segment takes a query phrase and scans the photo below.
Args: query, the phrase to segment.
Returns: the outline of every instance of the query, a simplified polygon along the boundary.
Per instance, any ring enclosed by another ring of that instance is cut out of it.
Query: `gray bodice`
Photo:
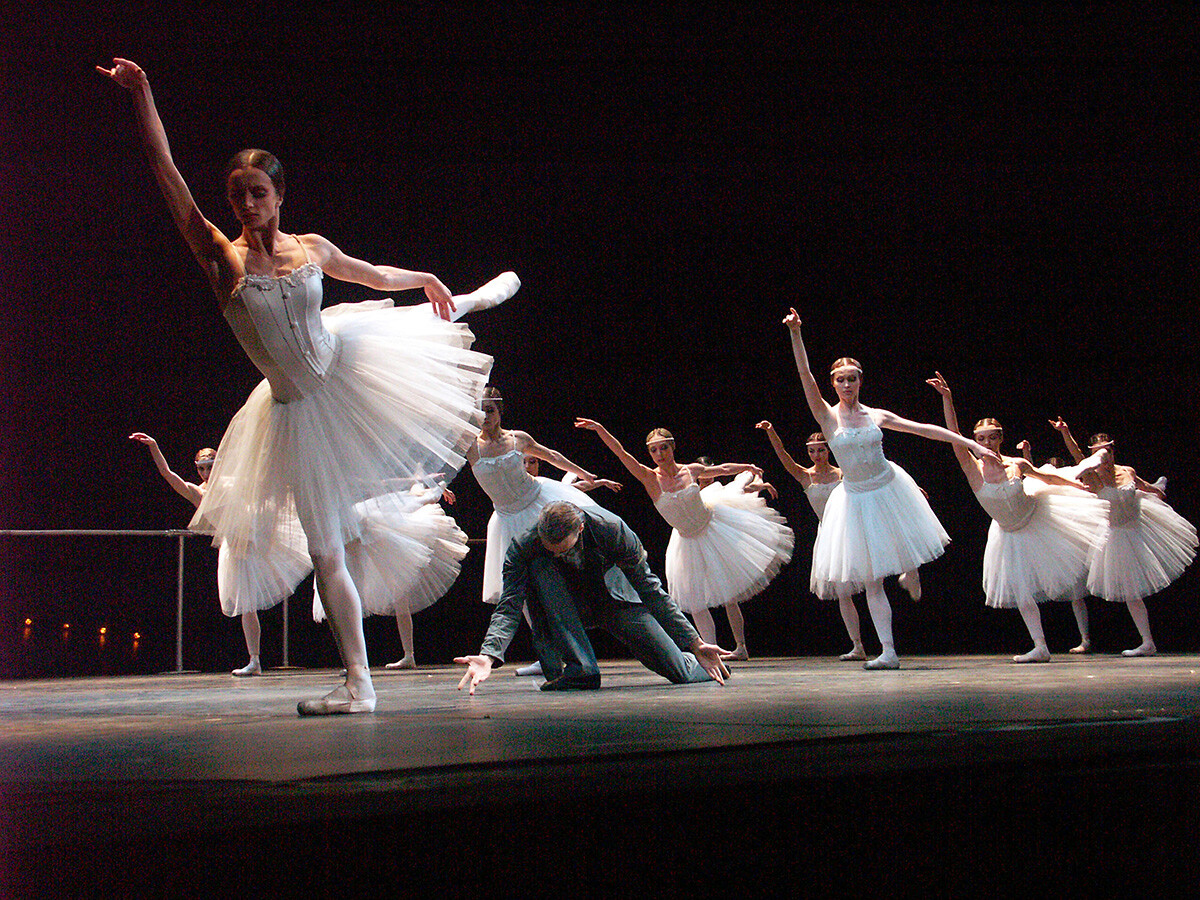
[[[322,288],[322,271],[316,264],[309,262],[282,276],[244,275],[223,309],[224,316],[247,355],[268,381],[274,398],[285,403],[310,395],[324,383],[337,354],[338,340],[324,326],[321,316]]]
[[[703,531],[711,519],[711,510],[704,504],[700,494],[701,490],[699,484],[693,483],[675,492],[662,492],[654,504],[656,508],[665,520],[684,537],[691,537]]]
[[[884,455],[882,448],[882,430],[872,421],[868,425],[852,428],[839,427],[828,440],[829,448],[842,472],[842,481],[846,490],[854,493],[867,492],[886,485],[894,478],[894,471]]]
[[[528,507],[538,496],[540,489],[539,484],[525,471],[522,451],[515,449],[506,453],[490,457],[480,456],[472,465],[472,471],[478,483],[491,500],[498,513],[516,513]]]
[[[829,498],[834,488],[838,485],[838,481],[821,483],[811,482],[804,492],[819,520],[823,518],[824,511]]]
[[[992,483],[985,482],[976,493],[977,501],[1002,530],[1009,532],[1018,531],[1026,526],[1032,517],[1038,503],[1024,491],[1022,479],[1017,477],[1002,482]]]
[[[1131,527],[1135,525],[1140,515],[1141,500],[1135,484],[1132,483],[1121,487],[1113,486],[1102,487],[1098,493],[1098,497],[1109,502],[1109,524],[1113,527]]]

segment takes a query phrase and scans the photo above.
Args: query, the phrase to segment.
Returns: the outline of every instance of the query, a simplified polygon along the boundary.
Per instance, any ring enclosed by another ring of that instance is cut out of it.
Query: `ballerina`
[[[1164,502],[1162,490],[1138,476],[1133,468],[1114,463],[1115,444],[1107,434],[1098,433],[1089,442],[1090,455],[1079,467],[1079,479],[1108,504],[1108,514],[1090,554],[1087,579],[1088,592],[1106,600],[1125,603],[1141,638],[1141,645],[1121,652],[1126,657],[1150,656],[1157,652],[1152,636],[1145,598],[1157,593],[1178,578],[1195,557],[1197,548],[1197,530]]]
[[[1082,483],[1036,467],[1025,457],[1002,456],[999,463],[989,458],[977,459],[962,447],[954,445],[955,455],[979,504],[992,519],[984,555],[983,584],[988,607],[1017,607],[1035,646],[1029,651],[1012,657],[1016,663],[1049,662],[1051,655],[1045,638],[1038,603],[1058,599],[1077,599],[1086,576],[1091,545],[1107,511]],[[972,429],[976,441],[999,454],[1003,440],[1003,428],[995,418],[984,418]],[[928,382],[942,397],[947,429],[960,432],[951,389],[939,371]],[[1046,485],[1067,490],[1046,490]]]
[[[577,417],[575,426],[594,431],[645,489],[659,514],[672,526],[665,566],[669,593],[684,611],[690,613],[705,644],[716,644],[716,629],[710,608],[724,606],[737,645],[728,659],[745,660],[749,657],[739,603],[759,593],[791,558],[794,536],[784,519],[755,494],[745,492],[746,482],[702,491],[700,479],[738,476],[747,471],[759,477],[763,470],[750,464],[731,463],[715,466],[676,463],[674,452],[674,435],[661,427],[650,432],[646,442],[654,470],[636,460],[605,427],[593,420]]]
[[[217,452],[211,448],[204,448],[197,452],[194,462],[200,482],[196,483],[188,482],[171,470],[155,439],[141,431],[130,434],[130,439],[144,445],[150,453],[157,470],[171,488],[195,507],[199,506],[208,484]],[[263,672],[260,659],[261,626],[257,611],[241,613],[240,619],[249,660],[245,666],[232,670],[231,674],[236,677],[259,676]]]
[[[806,448],[813,465],[809,469],[799,465],[787,451],[771,422],[764,420],[755,426],[766,434],[777,456],[787,472],[800,484],[812,509],[820,522],[830,495],[842,478],[841,470],[831,464],[828,443],[822,433],[816,431],[807,438]],[[842,591],[838,593],[839,611],[848,635],[852,642],[852,649],[838,658],[844,661],[862,661],[866,659],[866,651],[862,642],[860,617],[854,603],[852,592]]]
[[[794,357],[808,405],[842,470],[842,478],[829,497],[814,546],[811,588],[818,597],[838,596],[840,592],[864,590],[882,652],[864,665],[869,669],[894,669],[900,667],[892,633],[892,610],[883,586],[883,578],[912,571],[942,554],[949,539],[918,485],[904,470],[884,457],[882,449],[882,427],[963,446],[972,453],[999,461],[999,455],[975,441],[941,427],[907,420],[883,409],[866,407],[859,399],[863,370],[857,361],[846,356],[835,361],[829,374],[839,403],[830,406],[824,399],[810,368],[798,314],[793,307],[783,321],[790,333]]]
[[[473,338],[468,328],[446,322],[457,303],[434,274],[371,264],[349,256],[319,234],[291,235],[279,230],[285,183],[280,161],[264,150],[245,150],[234,156],[226,169],[225,194],[242,231],[232,242],[202,214],[176,165],[144,71],[133,62],[120,58],[96,70],[130,92],[141,139],[172,218],[212,286],[220,309],[249,359],[266,376],[231,422],[220,445],[210,483],[190,527],[211,534],[228,555],[230,577],[222,580],[223,601],[245,610],[263,608],[292,590],[308,569],[291,570],[285,578],[265,578],[261,561],[277,559],[291,544],[287,532],[298,522],[346,672],[344,682],[322,699],[298,703],[300,715],[371,712],[377,705],[363,636],[361,596],[347,566],[347,545],[362,536],[354,505],[395,490],[397,481],[454,471],[465,462],[459,450],[475,437],[480,417],[478,405],[492,360],[469,349]],[[396,310],[389,299],[320,310],[323,274],[385,292],[422,288],[430,305]],[[495,303],[514,292],[518,283],[514,276],[495,286]]]

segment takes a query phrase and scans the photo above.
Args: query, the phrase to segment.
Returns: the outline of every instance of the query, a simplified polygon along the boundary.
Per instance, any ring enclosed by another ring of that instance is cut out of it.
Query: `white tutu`
[[[346,545],[347,568],[360,594],[364,615],[376,614],[415,613],[430,606],[443,597],[457,578],[462,560],[468,552],[466,535],[438,504],[423,494],[397,493],[366,501],[355,506],[360,518],[359,537]],[[313,616],[315,621],[324,621],[325,615],[318,591],[314,590]],[[440,486],[428,490],[440,492]]]
[[[503,589],[503,563],[511,541],[536,525],[542,509],[553,501],[568,501],[582,508],[589,508],[598,505],[588,495],[578,489],[559,481],[540,476],[530,480],[536,483],[536,490],[531,490],[532,497],[526,506],[518,510],[507,511],[495,510],[489,519],[487,529],[483,579],[483,601],[490,603],[498,603]],[[522,456],[519,451],[512,451],[523,472]],[[480,470],[476,467],[477,476]]]
[[[333,307],[322,312],[306,340],[329,356],[322,370],[313,352],[302,348],[288,364],[281,377],[303,386],[302,395],[285,403],[276,400],[267,381],[260,383],[230,424],[220,444],[209,486],[190,527],[212,535],[226,557],[227,583],[232,594],[221,601],[229,614],[267,608],[286,597],[308,570],[296,564],[298,516],[305,524],[309,553],[324,553],[361,539],[368,517],[356,505],[428,477],[449,480],[464,462],[463,453],[477,434],[482,415],[479,406],[491,358],[468,349],[473,339],[468,327],[438,320],[426,307],[393,308],[387,300]],[[320,270],[310,265],[282,278],[248,277],[245,291],[266,294],[273,285],[320,296]],[[242,318],[236,320],[227,308],[226,315],[249,354],[259,340]]]
[[[814,545],[810,587],[817,596],[826,599],[836,598],[843,584],[855,592],[863,590],[868,583],[912,570],[942,555],[949,538],[915,481],[895,463],[886,462],[892,477],[870,480],[868,490],[860,490],[864,483],[843,480],[833,490],[826,505]]]
[[[673,528],[666,552],[665,567],[669,593],[684,611],[690,612],[746,599],[760,592],[791,558],[794,536],[786,521],[757,494],[744,492],[745,479],[740,479],[726,485],[715,483],[702,490],[694,483],[679,491],[661,494],[654,505]]]
[[[1093,595],[1119,603],[1152,596],[1178,578],[1195,557],[1197,548],[1197,531],[1191,524],[1155,495],[1139,492],[1132,484],[1120,488],[1106,487],[1100,490],[1100,497],[1110,502],[1109,520],[1103,524],[1089,562],[1087,585]]]
[[[1091,546],[1107,512],[1105,505],[1091,494],[1077,489],[1054,489],[1035,479],[1015,479],[1005,482],[984,485],[976,497],[992,517],[983,563],[983,586],[987,605],[993,607],[1015,607],[1026,603],[1076,599],[1086,594],[1085,582]]]

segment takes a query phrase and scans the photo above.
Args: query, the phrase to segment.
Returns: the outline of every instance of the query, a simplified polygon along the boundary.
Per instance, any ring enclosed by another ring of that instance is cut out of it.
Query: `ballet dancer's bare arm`
[[[811,484],[812,480],[810,473],[796,462],[786,449],[770,421],[762,420],[755,427],[763,431],[767,436],[779,460],[787,472],[805,489]]]
[[[203,497],[203,492],[200,486],[186,481],[171,470],[155,439],[144,433],[136,432],[130,435],[130,439],[144,445],[149,451],[159,473],[171,488],[182,497],[190,502],[193,506],[198,507]]]
[[[599,477],[574,463],[559,452],[541,445],[526,432],[513,430],[509,432],[515,440],[517,449],[524,453],[549,463],[562,470],[574,474],[585,482],[595,482]]]
[[[596,421],[584,418],[576,418],[575,427],[594,431],[634,477],[641,483],[653,502],[662,494],[655,471],[645,466],[626,451],[618,440],[602,425]]]
[[[1068,425],[1060,415],[1054,420],[1050,421],[1051,426],[1060,433],[1068,450],[1071,455],[1073,460],[1076,465],[1080,464],[1084,461],[1085,456],[1072,434]]]
[[[933,440],[944,441],[956,446],[962,446],[977,457],[991,459],[997,462],[1003,462],[999,455],[975,441],[940,426],[912,421],[899,416],[889,411],[875,408],[869,411],[879,427],[913,434]]]
[[[951,390],[941,373],[935,371],[935,376],[925,381],[941,395],[945,420],[947,429],[956,434],[961,434]],[[983,477],[980,463],[965,446],[953,443],[952,448],[972,491],[977,491],[982,487]]]
[[[795,309],[791,308],[783,322],[789,329],[795,362],[803,387],[806,401],[814,417],[820,426],[820,430],[827,435],[833,434],[838,425],[833,409],[824,399],[812,373],[801,332],[801,320]]]

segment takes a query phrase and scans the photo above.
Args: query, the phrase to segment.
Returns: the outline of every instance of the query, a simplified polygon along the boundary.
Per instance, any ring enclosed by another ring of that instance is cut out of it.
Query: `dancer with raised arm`
[[[175,163],[144,71],[130,60],[114,59],[112,67],[96,69],[129,91],[141,139],[171,216],[209,281],[221,311],[249,359],[265,377],[230,424],[218,450],[210,485],[190,526],[227,548],[232,576],[223,586],[249,609],[262,608],[296,585],[262,583],[253,561],[274,558],[287,543],[284,531],[299,521],[346,673],[344,682],[325,697],[297,704],[301,715],[371,712],[376,702],[363,635],[361,597],[347,567],[347,545],[362,535],[356,504],[396,490],[397,483],[438,473],[449,476],[463,464],[462,449],[475,437],[480,419],[479,405],[491,358],[468,350],[473,338],[468,328],[445,321],[457,305],[443,283],[432,274],[372,264],[350,257],[323,236],[287,234],[279,226],[286,182],[278,159],[263,150],[246,150],[235,155],[226,168],[225,191],[241,233],[232,242],[201,213]],[[323,275],[386,292],[422,288],[430,306],[395,310],[389,300],[346,305],[321,313]],[[494,302],[513,292],[517,283],[514,276],[494,286]]]
[[[1087,573],[1090,548],[1108,510],[1080,482],[1037,468],[1024,457],[1001,456],[1000,463],[989,458],[977,459],[964,448],[954,444],[954,453],[978,502],[992,519],[984,555],[983,586],[988,607],[1017,607],[1035,646],[1028,652],[1012,657],[1016,663],[1049,662],[1051,655],[1044,635],[1038,602],[1077,598]],[[974,440],[999,454],[1005,433],[996,418],[983,418],[974,427]],[[960,432],[951,389],[940,372],[926,382],[941,395],[947,429]]]
[[[834,362],[829,373],[838,403],[827,404],[811,371],[801,332],[801,319],[793,307],[782,322],[789,330],[795,362],[803,385],[806,401],[842,470],[842,479],[829,496],[814,548],[811,587],[819,597],[835,597],[842,592],[863,590],[883,652],[864,666],[868,669],[898,669],[899,659],[894,646],[891,607],[882,584],[885,577],[912,571],[942,554],[949,538],[916,483],[904,470],[883,456],[881,429],[886,428],[963,446],[972,453],[999,461],[999,455],[975,441],[941,427],[907,420],[886,410],[864,406],[859,398],[864,373],[858,361],[844,356]]]
[[[786,449],[771,422],[764,420],[755,426],[766,434],[777,456],[787,472],[800,484],[819,522],[822,520],[829,497],[842,478],[841,470],[831,464],[828,443],[821,432],[810,434],[806,444],[806,449],[813,464],[811,468],[805,468],[799,465]],[[848,635],[852,642],[852,649],[838,658],[844,661],[862,661],[866,659],[866,651],[862,642],[860,617],[854,604],[853,593],[849,590],[838,593],[839,611]]]
[[[197,484],[188,482],[171,470],[155,439],[145,433],[135,432],[129,438],[144,445],[150,453],[157,470],[171,488],[195,507],[199,506],[208,484],[217,452],[211,448],[205,448],[197,452],[194,463],[200,480]],[[231,674],[236,677],[258,676],[263,673],[260,659],[261,627],[257,611],[251,610],[240,615],[243,633],[249,660],[245,666],[232,670]],[[307,567],[307,558],[301,549],[294,563],[301,567]],[[237,614],[223,609],[230,617]]]
[[[748,471],[757,477],[763,473],[759,467],[738,462],[709,467],[699,463],[680,464],[675,460],[673,435],[662,427],[651,431],[645,443],[656,468],[649,468],[635,459],[605,427],[593,420],[578,417],[576,427],[594,431],[645,489],[656,509],[672,529],[665,560],[668,591],[683,611],[690,613],[701,636],[707,644],[716,644],[716,629],[710,609],[720,606],[725,608],[736,643],[731,659],[746,661],[749,657],[740,602],[760,593],[790,559],[794,537],[785,520],[757,495],[739,489],[732,493],[725,488],[702,494],[700,479],[735,476]]]
[[[1177,579],[1196,556],[1197,532],[1194,526],[1165,503],[1161,489],[1139,477],[1132,467],[1115,464],[1115,444],[1107,434],[1098,433],[1088,442],[1092,454],[1078,467],[1080,480],[1108,504],[1108,513],[1091,553],[1086,586],[1091,594],[1110,601],[1125,603],[1142,640],[1140,646],[1121,652],[1126,657],[1150,656],[1156,653],[1156,645],[1152,637],[1145,598],[1157,593]]]

